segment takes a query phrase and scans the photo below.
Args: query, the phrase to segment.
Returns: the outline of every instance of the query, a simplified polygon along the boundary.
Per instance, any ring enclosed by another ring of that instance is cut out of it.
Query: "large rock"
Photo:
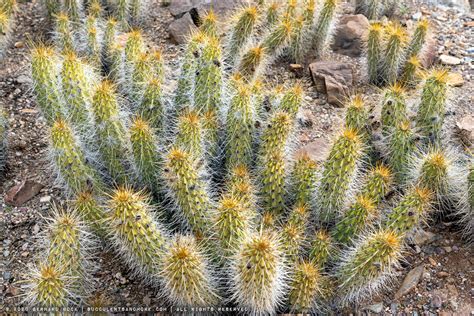
[[[10,205],[16,206],[20,206],[32,198],[37,195],[44,186],[42,184],[29,180],[25,180],[18,184],[13,187],[6,193],[5,198],[5,202]]]
[[[363,14],[358,14],[356,15],[343,15],[339,20],[332,47],[335,52],[353,57],[357,57],[361,55],[363,51],[364,41],[366,38],[368,33],[369,23],[368,19]]]
[[[334,105],[341,107],[344,105],[344,101],[350,93],[351,89],[354,84],[354,72],[352,67],[350,64],[331,61],[319,61],[309,65],[311,76],[318,92],[327,94],[328,103]]]
[[[169,26],[169,31],[171,38],[175,43],[180,44],[185,43],[187,39],[193,30],[197,29],[193,21],[189,12],[188,12],[178,19],[174,20]]]
[[[395,299],[398,299],[402,297],[408,293],[415,288],[418,284],[423,274],[424,270],[424,265],[420,265],[411,270],[407,275],[403,281],[403,282],[399,289],[396,293],[395,295]]]
[[[468,146],[471,146],[474,142],[474,115],[466,115],[458,121],[456,122],[455,131],[458,136],[463,143]]]

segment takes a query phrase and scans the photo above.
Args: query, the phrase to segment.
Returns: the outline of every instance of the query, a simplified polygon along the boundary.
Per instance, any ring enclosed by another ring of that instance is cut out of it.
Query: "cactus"
[[[8,143],[7,142],[8,120],[6,110],[5,112],[3,108],[0,104],[0,179],[3,178],[3,172],[5,167],[7,156],[7,147]]]
[[[105,166],[113,181],[120,183],[125,183],[128,177],[127,170],[127,164],[126,159],[128,158],[129,146],[127,132],[123,123],[120,117],[119,107],[114,85],[111,82],[104,80],[97,87],[93,96],[92,107],[96,129],[97,137],[97,145]]]
[[[177,127],[177,133],[174,145],[178,147],[182,150],[187,152],[194,160],[198,160],[203,158],[204,152],[203,129],[203,121],[200,117],[198,113],[194,111],[188,111],[190,112],[185,112],[178,118]]]
[[[263,207],[268,211],[273,213],[277,217],[283,213],[285,209],[285,198],[286,194],[285,187],[285,173],[286,166],[284,154],[281,151],[275,150],[267,153],[261,157],[261,191],[260,191]]]
[[[231,65],[233,65],[238,57],[243,47],[245,47],[251,38],[252,34],[257,23],[260,15],[256,6],[250,6],[244,8],[236,13],[233,18],[235,21],[233,26],[231,34],[229,36],[226,59],[228,60]]]
[[[222,253],[222,259],[227,260],[238,249],[243,241],[252,232],[252,220],[254,216],[252,210],[244,208],[246,207],[242,200],[229,194],[222,197],[219,202],[215,216],[213,221],[217,239],[218,239]]]
[[[355,130],[364,142],[368,141],[370,137],[369,125],[369,114],[367,109],[365,105],[365,101],[361,95],[354,95],[350,100],[347,106],[347,110],[345,118],[345,128]]]
[[[130,0],[128,8],[128,23],[132,25],[136,25],[140,23],[143,19],[147,9],[146,5],[148,1],[140,0]]]
[[[428,20],[422,18],[417,24],[415,30],[407,47],[405,55],[405,60],[409,60],[411,57],[418,56],[424,45],[425,44],[429,26]]]
[[[59,59],[52,48],[44,45],[40,45],[32,49],[31,56],[31,70],[33,82],[33,89],[38,103],[44,116],[50,125],[56,119],[63,116],[64,112],[59,81],[60,64]]]
[[[197,59],[201,53],[201,47],[206,39],[206,35],[202,32],[198,32],[193,34],[187,44],[182,62],[180,75],[178,80],[177,87],[175,94],[175,98],[176,110],[179,116],[180,110],[184,107],[190,107],[192,95],[191,91],[193,87],[194,77],[196,71],[197,65]]]
[[[297,158],[294,164],[292,172],[290,176],[290,181],[291,185],[289,190],[291,199],[294,200],[294,204],[310,205],[312,195],[315,189],[317,164],[314,160],[312,160],[306,153]]]
[[[168,153],[165,160],[164,176],[167,182],[169,190],[175,204],[180,210],[174,214],[177,216],[180,223],[185,223],[194,233],[199,238],[204,237],[209,235],[210,222],[213,214],[212,205],[205,182],[199,178],[192,157],[188,152],[178,148],[172,148]]]
[[[191,236],[187,236],[177,235],[167,244],[164,253],[159,274],[162,280],[163,292],[167,299],[173,304],[177,306],[195,307],[208,307],[217,304],[220,298],[217,292],[217,287],[215,278],[212,274],[212,269],[195,239]]]
[[[124,59],[124,48],[121,44],[113,43],[108,50],[106,59],[108,64],[108,78],[116,84],[121,84],[125,75],[125,69],[123,61]]]
[[[334,254],[334,244],[333,239],[330,235],[326,230],[319,230],[314,233],[311,242],[309,252],[309,260],[316,266],[323,269],[327,262],[330,261]]]
[[[226,188],[226,192],[231,196],[239,201],[244,208],[248,210],[254,210],[251,212],[256,212],[256,201],[255,192],[256,190],[251,180],[250,173],[248,167],[243,165],[238,165],[229,170],[228,174],[228,178],[225,183]]]
[[[129,14],[129,1],[127,0],[117,0],[116,4],[115,5],[115,15],[117,19],[117,20],[121,22],[121,24],[126,25]]]
[[[92,86],[94,82],[94,78],[91,74],[91,71],[86,64],[79,59],[74,52],[67,52],[64,56],[61,72],[61,86],[62,96],[67,106],[66,110],[68,114],[68,118],[74,127],[80,134],[82,136],[89,132],[92,126],[91,120],[92,120],[90,111],[92,99]]]
[[[157,184],[159,184],[159,180],[158,167],[160,162],[159,151],[157,147],[157,141],[153,130],[147,121],[140,117],[137,117],[132,120],[129,132],[134,165],[136,172],[141,183],[145,184],[151,190],[157,190]]]
[[[282,302],[286,285],[286,267],[283,261],[279,243],[274,233],[267,231],[255,233],[247,237],[234,257],[231,269],[232,297],[239,305],[247,309],[251,313],[257,314],[262,313],[275,313],[277,308]]]
[[[407,119],[407,106],[405,100],[405,92],[403,88],[398,84],[394,84],[385,90],[381,114],[382,132],[385,136],[390,134],[397,125],[403,122]]]
[[[383,4],[382,4],[380,0],[368,0],[367,3],[367,16],[369,20],[377,20],[380,15],[381,11],[382,12],[381,8]]]
[[[251,166],[253,155],[253,146],[255,134],[255,118],[256,114],[254,109],[252,97],[250,89],[246,84],[239,84],[231,100],[229,109],[227,114],[226,135],[226,162],[228,170],[237,165]]]
[[[287,0],[287,4],[285,9],[283,13],[283,20],[288,21],[292,21],[295,17],[297,11],[298,1],[296,0]]]
[[[74,197],[71,204],[83,221],[90,225],[99,236],[105,236],[105,230],[103,226],[103,222],[105,217],[105,211],[99,201],[99,196],[91,190],[86,190],[77,193]]]
[[[139,56],[145,52],[145,46],[143,37],[141,31],[135,29],[128,33],[126,42],[125,47],[125,61],[128,67],[133,67],[134,62],[138,59]]]
[[[61,8],[61,3],[57,1],[53,0],[45,0],[44,3],[44,5],[46,9],[49,20],[53,20],[56,15],[60,12]]]
[[[353,179],[357,172],[359,163],[360,164],[363,147],[359,136],[353,129],[346,129],[337,139],[331,149],[328,157],[324,164],[321,177],[316,194],[316,201],[318,205],[318,219],[324,223],[331,223],[337,218],[341,209],[345,202],[346,196],[349,191]]]
[[[400,81],[403,86],[414,87],[416,84],[418,80],[419,74],[421,67],[421,63],[418,57],[416,56],[411,56],[406,62],[401,75]]]
[[[336,13],[338,4],[338,0],[325,0],[322,7],[315,25],[312,31],[311,40],[312,38],[311,47],[317,56],[320,57],[330,36],[332,26]]]
[[[420,130],[423,136],[427,137],[430,143],[438,144],[440,141],[446,108],[447,94],[447,89],[448,71],[441,69],[436,69],[431,72],[426,80],[422,91],[421,102],[418,109],[416,120],[417,126]]]
[[[430,190],[422,187],[416,187],[416,186],[409,189],[395,208],[388,214],[386,219],[383,224],[385,227],[394,231],[401,235],[405,235],[410,232],[421,224],[427,216],[431,208],[431,203],[433,194]]]
[[[261,138],[260,152],[262,156],[263,156],[274,151],[280,151],[284,150],[287,146],[288,140],[293,128],[293,123],[290,116],[287,112],[281,111],[277,111],[269,118],[267,126],[263,132]]]
[[[136,102],[139,101],[145,89],[145,86],[151,75],[152,71],[152,66],[150,60],[150,55],[144,52],[139,54],[133,59],[133,63],[131,64],[130,85],[131,85],[129,95],[131,96],[132,100]]]
[[[387,37],[386,42],[387,40],[386,48],[384,52],[383,79],[387,84],[394,84],[397,82],[399,71],[400,66],[403,61],[403,53],[405,45],[406,45],[407,37],[406,31],[398,24],[389,24],[385,29],[385,36]]]
[[[279,12],[281,7],[281,3],[278,1],[273,1],[267,6],[265,14],[266,26],[270,27],[274,26],[279,20]]]
[[[388,229],[373,232],[361,238],[353,247],[348,249],[341,257],[341,261],[336,270],[335,275],[339,283],[337,290],[341,304],[345,304],[351,302],[359,302],[364,299],[377,294],[389,284],[396,274],[402,255],[402,241],[398,234]]]
[[[392,133],[389,138],[387,146],[388,152],[388,162],[394,174],[395,180],[398,184],[406,183],[409,163],[411,155],[416,150],[415,140],[415,136],[410,126],[410,122],[407,120],[402,120],[401,122],[397,123]]]
[[[289,303],[292,313],[307,313],[314,312],[318,309],[318,305],[317,301],[325,297],[324,285],[325,281],[323,276],[317,266],[310,262],[306,261],[299,261],[294,267],[294,271],[291,279],[289,295]]]
[[[101,18],[103,11],[103,9],[100,0],[91,0],[89,3],[87,10],[89,16],[91,16],[97,19],[97,18]]]
[[[70,126],[63,119],[58,119],[53,124],[50,132],[51,136],[50,152],[54,166],[55,171],[60,181],[64,183],[67,189],[71,193],[76,193],[101,186],[96,172],[87,164],[87,160]]]
[[[305,20],[303,16],[298,16],[293,24],[291,38],[289,46],[290,55],[293,60],[298,63],[303,62],[305,55],[305,46],[307,38],[307,24],[305,24]]]
[[[371,225],[371,224],[378,215],[375,203],[371,199],[364,195],[359,195],[351,206],[347,210],[340,221],[336,225],[334,232],[334,237],[339,243],[346,244],[352,241],[362,231]]]
[[[201,20],[200,30],[209,37],[212,38],[218,38],[218,33],[217,18],[213,10],[211,8]]]
[[[304,95],[302,86],[299,84],[295,84],[293,87],[289,88],[287,92],[283,95],[279,105],[279,110],[284,111],[290,115],[294,119],[296,116],[300,107],[301,107],[303,101]]]
[[[0,59],[3,58],[9,43],[12,29],[13,27],[13,12],[9,12],[8,8],[4,7],[5,6],[0,6]]]
[[[151,127],[153,127],[158,134],[163,132],[165,112],[163,94],[162,88],[162,84],[161,80],[153,76],[146,81],[144,87],[138,106],[136,111],[138,115],[149,121]]]
[[[87,18],[85,25],[86,31],[86,52],[91,64],[95,66],[96,68],[100,69],[102,65],[101,60],[101,35],[99,32],[100,30],[97,24],[97,18],[90,14]]]
[[[272,29],[262,41],[261,46],[265,49],[265,53],[270,56],[277,56],[279,51],[288,43],[289,38],[291,34],[292,24],[288,21],[283,21]]]
[[[117,37],[117,21],[113,17],[109,17],[105,23],[103,39],[102,52],[102,61],[107,71],[110,72],[112,65],[111,55],[112,49],[115,44]]]
[[[367,48],[367,66],[368,70],[369,82],[373,84],[378,84],[382,82],[382,74],[380,73],[380,69],[382,61],[382,48],[383,32],[384,28],[382,24],[378,22],[372,22],[369,28]]]
[[[155,49],[150,52],[150,60],[152,76],[154,77],[161,82],[165,81],[164,80],[165,74],[165,67],[163,55],[162,51],[159,49]]]
[[[282,228],[281,235],[282,235],[281,239],[282,249],[284,252],[288,261],[291,263],[296,263],[298,259],[301,254],[307,240],[306,232],[309,216],[309,210],[307,206],[303,205],[295,205],[288,218],[285,224]]]
[[[129,267],[137,274],[142,276],[157,287],[161,279],[159,275],[162,262],[165,251],[165,245],[167,238],[167,234],[161,226],[154,218],[153,214],[154,210],[149,203],[148,198],[141,193],[124,187],[120,187],[112,192],[107,203],[107,211],[105,224],[111,240],[116,250],[124,259]]]
[[[392,183],[393,178],[391,170],[386,166],[382,164],[377,165],[369,170],[365,184],[361,192],[364,196],[371,200],[376,206],[380,204],[389,191]]]
[[[55,38],[55,44],[61,51],[65,52],[72,51],[76,50],[75,44],[76,45],[74,36],[72,28],[72,24],[70,18],[64,13],[58,13],[55,18],[56,23]]]
[[[256,45],[256,46],[249,48],[241,58],[238,68],[238,72],[242,75],[243,78],[250,78],[250,82],[253,78],[258,77],[264,66],[264,62],[266,61],[266,49],[260,45]]]
[[[82,1],[78,0],[64,0],[64,4],[65,12],[71,21],[75,23],[80,23],[83,16],[83,8]]]

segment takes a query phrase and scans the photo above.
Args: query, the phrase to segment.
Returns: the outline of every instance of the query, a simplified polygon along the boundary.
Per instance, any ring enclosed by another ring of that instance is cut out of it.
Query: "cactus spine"
[[[92,107],[95,122],[97,137],[98,147],[106,168],[113,180],[123,184],[127,178],[127,173],[126,160],[128,156],[129,147],[127,141],[129,138],[127,135],[126,130],[120,118],[119,107],[114,85],[110,82],[105,80],[98,85],[93,96]]]
[[[31,68],[33,83],[33,88],[39,105],[48,123],[51,124],[58,118],[63,116],[64,112],[62,101],[59,78],[60,69],[59,66],[59,59],[51,47],[41,45],[34,48],[31,54],[32,64]]]
[[[282,248],[287,258],[290,263],[296,263],[298,259],[307,240],[306,235],[306,231],[308,223],[309,214],[309,210],[307,206],[303,205],[295,205],[288,218],[284,226],[283,224],[281,235],[282,234],[281,240]]]
[[[56,171],[60,180],[65,183],[66,186],[71,193],[75,193],[90,189],[92,187],[99,186],[99,181],[95,172],[87,163],[84,154],[77,141],[70,126],[63,119],[58,119],[53,124],[51,130],[51,141],[50,150]]]
[[[56,17],[56,27],[55,42],[59,49],[64,52],[71,51],[75,51],[75,42],[71,22],[67,15],[63,13],[59,13]]]
[[[213,10],[211,9],[201,20],[200,30],[209,37],[212,38],[218,38],[217,21],[216,16]]]
[[[286,287],[286,268],[283,262],[279,244],[274,234],[268,231],[263,231],[251,235],[244,241],[239,250],[233,259],[233,265],[231,269],[231,279],[233,286],[233,293],[232,298],[241,306],[247,308],[250,312],[255,314],[262,313],[275,313],[277,306],[281,303]]]
[[[313,263],[306,261],[302,261],[295,264],[291,284],[290,282],[289,302],[292,312],[305,313],[313,312],[317,307],[317,300],[324,297],[323,278],[318,268]]]
[[[162,279],[163,292],[170,302],[178,306],[208,307],[217,304],[220,298],[217,293],[215,281],[212,273],[211,267],[207,261],[194,237],[188,236],[177,235],[166,246],[162,261],[160,272],[160,276]]]
[[[399,265],[399,261],[402,256],[402,241],[397,233],[388,229],[374,232],[362,238],[358,241],[354,247],[349,249],[341,258],[342,261],[336,271],[336,277],[339,282],[337,291],[341,294],[341,301],[343,304],[351,301],[358,301],[378,293],[394,276]]]
[[[150,125],[155,129],[157,133],[163,132],[163,128],[165,112],[163,96],[162,85],[162,81],[154,76],[145,83],[143,94],[140,99],[139,106],[138,104],[137,112],[140,116],[149,121]]]
[[[306,154],[302,154],[296,161],[293,167],[291,175],[291,188],[289,191],[291,195],[292,199],[294,199],[294,204],[299,205],[310,205],[312,195],[315,189],[317,165],[317,163],[313,160]]]
[[[228,174],[228,178],[225,184],[228,194],[239,201],[245,209],[250,210],[255,210],[256,208],[255,188],[252,182],[250,177],[250,173],[248,167],[243,165],[238,165],[229,170]]]
[[[369,129],[369,114],[365,105],[365,103],[361,95],[356,95],[352,97],[347,107],[347,110],[345,118],[345,127],[348,129],[352,129],[356,131],[363,141],[367,142],[370,136]]]
[[[159,281],[160,265],[163,258],[166,239],[166,233],[159,224],[153,217],[153,210],[149,203],[147,198],[140,192],[135,192],[128,188],[120,187],[111,193],[108,202],[106,217],[107,230],[114,245],[118,253],[124,258],[131,269],[136,273],[141,275],[150,280],[153,284],[157,285]]]
[[[271,27],[277,23],[279,19],[279,14],[280,4],[278,1],[274,1],[268,5],[265,15],[266,15],[266,24],[269,26],[267,27]]]
[[[376,205],[380,204],[383,199],[389,191],[392,183],[393,178],[391,170],[387,167],[382,164],[378,164],[377,166],[369,170],[366,182],[361,192],[365,196],[369,199],[373,201]]]
[[[103,222],[105,217],[105,211],[99,201],[98,195],[91,190],[85,190],[76,194],[74,200],[72,201],[72,205],[77,212],[82,218],[85,222],[89,224],[99,236],[105,236],[105,230],[103,226]]]
[[[61,307],[68,306],[73,303],[73,302],[69,295],[71,294],[72,290],[69,284],[71,282],[71,278],[67,276],[61,268],[51,264],[46,263],[42,263],[30,271],[30,276],[28,282],[28,295],[25,300],[31,307],[37,305],[45,307]]]
[[[182,150],[187,152],[191,155],[193,159],[197,160],[202,159],[204,154],[203,137],[203,121],[197,112],[193,111],[183,112],[183,113],[178,119],[177,126],[177,130],[178,130],[174,144]]]
[[[415,141],[415,137],[408,120],[404,120],[396,124],[392,134],[390,135],[388,143],[388,161],[390,166],[394,173],[395,181],[399,184],[406,182],[408,166],[409,165],[411,154],[416,150]]]
[[[283,96],[281,100],[279,105],[279,109],[289,114],[293,119],[297,116],[298,111],[302,104],[304,95],[302,87],[300,84],[296,84],[288,90]]]
[[[421,102],[419,106],[416,119],[417,125],[423,135],[432,143],[438,144],[440,141],[442,128],[444,121],[444,117],[446,109],[447,93],[447,86],[448,72],[445,70],[438,70],[438,69],[431,72],[426,80],[422,91]]]
[[[382,59],[382,48],[381,50],[383,36],[383,32],[384,28],[382,24],[378,22],[372,22],[369,28],[367,48],[367,63],[369,79],[369,82],[373,84],[378,84],[382,81],[381,75],[379,70],[381,65]]]
[[[326,230],[319,230],[314,233],[312,238],[310,247],[309,252],[309,258],[311,262],[320,268],[323,268],[333,255],[334,249],[334,244],[333,239],[330,235]]]
[[[363,148],[360,138],[354,130],[350,129],[346,129],[341,136],[337,139],[332,148],[327,159],[324,164],[321,178],[317,192],[318,214],[320,220],[325,223],[333,222],[337,217],[341,209],[345,202],[346,195],[350,187],[353,178],[357,171],[361,157]]]

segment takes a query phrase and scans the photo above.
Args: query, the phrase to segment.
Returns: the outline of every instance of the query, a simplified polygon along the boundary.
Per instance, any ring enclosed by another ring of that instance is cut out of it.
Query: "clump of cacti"
[[[263,84],[265,67],[284,52],[300,60],[311,44],[319,55],[329,36],[332,22],[337,13],[337,1],[326,0],[316,7],[316,1],[308,0],[300,7],[298,1],[260,3],[243,8],[236,13],[227,36],[221,39],[219,25],[212,10],[202,17],[199,30],[192,34],[185,48],[175,89],[172,93],[161,51],[150,50],[143,32],[120,25],[136,16],[139,2],[119,0],[115,3],[119,22],[112,18],[93,0],[84,9],[81,3],[71,0],[57,4],[57,22],[66,22],[56,26],[56,47],[36,46],[31,53],[33,90],[50,131],[50,150],[53,169],[68,194],[67,204],[75,210],[73,222],[81,227],[74,238],[58,239],[51,234],[47,255],[32,272],[28,297],[31,305],[54,306],[76,305],[86,298],[88,291],[81,291],[84,265],[77,265],[82,239],[88,240],[87,226],[116,252],[130,271],[151,285],[170,305],[204,308],[230,304],[254,314],[293,312],[311,313],[324,312],[329,308],[363,300],[387,287],[398,269],[405,240],[428,220],[432,209],[447,197],[456,205],[466,204],[465,196],[454,192],[473,185],[452,185],[457,165],[439,144],[444,140],[439,136],[443,121],[431,120],[444,114],[447,93],[444,75],[433,74],[426,80],[416,121],[417,129],[412,128],[405,87],[416,83],[417,61],[426,34],[424,24],[417,27],[411,41],[406,40],[405,31],[396,25],[372,24],[369,34],[369,72],[373,83],[391,84],[383,96],[381,119],[382,143],[377,143],[378,136],[367,99],[360,95],[348,99],[343,132],[336,137],[326,160],[319,165],[309,153],[292,154],[296,145],[297,117],[305,96],[301,84],[285,85],[273,89]],[[416,137],[419,130],[422,136],[437,136],[429,150]],[[472,217],[465,207],[464,220],[472,229]],[[395,203],[388,199],[392,190],[401,196]]]
[[[356,3],[355,10],[356,14],[362,14],[366,16],[370,20],[377,20],[384,16],[391,17],[395,14],[397,10],[399,5],[399,1],[393,0],[357,0]]]
[[[428,24],[426,20],[421,20],[410,35],[401,25],[395,22],[390,22],[384,23],[376,21],[371,22],[369,29],[367,40],[367,70],[370,83],[380,86],[388,85],[392,85],[398,82],[401,86],[413,87],[420,80],[421,62],[424,47],[427,41],[428,28]]]

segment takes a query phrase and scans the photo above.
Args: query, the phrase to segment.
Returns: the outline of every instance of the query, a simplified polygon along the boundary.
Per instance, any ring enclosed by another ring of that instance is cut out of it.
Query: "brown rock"
[[[459,138],[465,145],[469,146],[473,144],[474,144],[474,115],[470,114],[472,115],[467,115],[462,118],[461,120],[456,122],[455,131]]]
[[[411,270],[407,275],[404,280],[401,286],[395,295],[395,299],[398,299],[410,292],[410,291],[416,287],[420,280],[423,274],[424,270],[424,265],[420,265]]]
[[[343,101],[347,98],[354,83],[354,73],[351,65],[344,63],[329,61],[321,61],[310,64],[309,67],[312,79],[318,92],[327,94],[328,102],[333,105],[341,107],[344,106]]]
[[[325,139],[321,138],[317,138],[319,139],[314,140],[298,150],[295,154],[295,157],[299,157],[304,154],[310,155],[309,156],[309,157],[316,161],[321,162],[325,160],[327,155],[328,155],[330,143]]]
[[[337,53],[354,57],[360,56],[363,50],[364,42],[368,34],[369,22],[365,16],[361,14],[355,15],[343,15],[339,21],[334,38],[334,42],[332,46],[333,50]]]
[[[464,85],[464,79],[461,73],[454,72],[449,74],[449,79],[448,81],[449,85],[453,86],[454,87],[460,87]]]
[[[13,187],[6,193],[5,198],[5,202],[10,205],[16,206],[20,206],[32,198],[37,195],[44,186],[42,184],[29,180],[25,180],[18,184]]]
[[[172,22],[169,26],[169,32],[172,39],[175,43],[180,44],[185,43],[188,37],[192,31],[197,29],[191,17],[190,13],[186,13],[180,18]]]

